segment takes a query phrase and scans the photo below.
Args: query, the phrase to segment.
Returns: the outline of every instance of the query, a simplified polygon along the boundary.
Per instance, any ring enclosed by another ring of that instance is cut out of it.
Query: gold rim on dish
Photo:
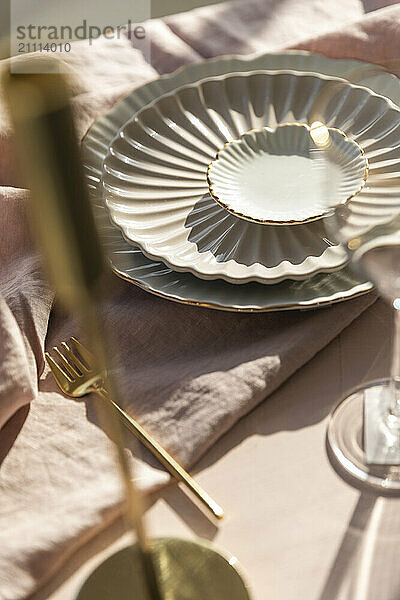
[[[247,313],[258,312],[274,312],[282,310],[311,310],[315,308],[326,307],[332,304],[338,303],[344,300],[349,300],[366,294],[373,290],[373,284],[369,282],[360,283],[359,285],[364,285],[364,289],[355,291],[348,295],[343,293],[338,297],[334,299],[314,301],[308,304],[297,303],[283,304],[278,304],[267,306],[255,306],[243,307],[231,306],[210,302],[204,302],[180,298],[177,296],[153,289],[149,285],[138,280],[118,270],[110,260],[110,265],[112,270],[119,278],[132,284],[145,291],[158,297],[179,303],[193,306],[197,306],[231,312]]]

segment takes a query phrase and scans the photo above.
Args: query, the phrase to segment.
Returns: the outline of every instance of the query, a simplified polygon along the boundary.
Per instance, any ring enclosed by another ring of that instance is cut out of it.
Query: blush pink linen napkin
[[[12,134],[4,108],[0,110],[0,385],[0,513],[0,599],[23,600],[49,579],[75,549],[103,528],[120,510],[120,492],[111,446],[96,420],[92,400],[77,402],[61,396],[43,362],[44,339],[49,346],[77,333],[77,325],[56,310],[47,325],[54,294],[45,283],[29,234],[29,199],[14,158]],[[129,409],[185,466],[190,466],[243,415],[259,403],[336,336],[373,302],[372,294],[319,311],[248,315],[221,312],[170,303],[120,281],[107,311],[107,321],[117,332],[124,365],[124,388],[131,391]],[[126,39],[118,41],[99,40],[90,53],[82,43],[75,44],[70,60],[74,68],[74,112],[79,135],[83,135],[91,122],[135,86],[183,64],[219,54],[238,53],[293,47],[305,48],[338,57],[348,56],[384,64],[395,55],[400,43],[400,6],[385,7],[355,0],[322,1],[239,0],[147,23],[152,45],[151,65]],[[165,473],[146,461],[137,465],[141,486],[147,491],[166,481]],[[17,411],[30,402],[29,412],[19,432],[22,420]]]

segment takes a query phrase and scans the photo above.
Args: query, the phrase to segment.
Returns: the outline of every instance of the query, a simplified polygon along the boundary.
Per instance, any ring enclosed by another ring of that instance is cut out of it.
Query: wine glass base
[[[327,439],[328,446],[333,458],[337,461],[346,474],[372,488],[400,495],[400,440],[399,435],[393,436],[384,426],[383,417],[389,396],[388,391],[389,380],[385,380],[358,387],[352,393],[339,403],[332,413],[328,424]]]

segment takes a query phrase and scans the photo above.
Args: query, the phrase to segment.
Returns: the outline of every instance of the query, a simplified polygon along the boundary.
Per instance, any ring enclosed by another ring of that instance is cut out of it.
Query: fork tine
[[[79,376],[79,375],[78,371],[74,368],[74,365],[70,363],[57,347],[55,346],[53,349],[62,365],[64,371],[70,376],[72,380]]]
[[[57,383],[61,389],[65,390],[71,382],[70,378],[61,368],[51,356],[47,351],[45,353],[46,360],[52,373],[55,378]]]
[[[89,370],[79,358],[70,348],[66,342],[61,343],[63,347],[65,352],[70,360],[72,362],[75,369],[77,368],[82,374],[88,371]]]
[[[74,337],[71,337],[70,340],[72,346],[79,354],[89,368],[94,364],[95,360],[95,359],[92,353],[81,343]]]

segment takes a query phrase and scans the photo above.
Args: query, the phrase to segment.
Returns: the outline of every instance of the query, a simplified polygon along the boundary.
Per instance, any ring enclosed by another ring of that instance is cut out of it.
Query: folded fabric
[[[119,513],[121,496],[111,445],[97,422],[93,399],[75,401],[61,396],[43,362],[43,343],[47,332],[47,346],[79,333],[77,324],[55,309],[48,324],[53,292],[46,285],[28,233],[29,198],[15,159],[12,134],[5,112],[1,112],[0,201],[2,218],[0,236],[0,427],[1,464],[0,469],[0,597],[5,600],[21,600],[29,595],[61,566],[66,557]],[[117,335],[124,366],[123,381],[128,410],[185,465],[191,466],[226,430],[272,392],[356,318],[375,299],[371,294],[318,311],[262,314],[234,314],[180,305],[152,296],[126,282],[118,281],[112,302],[107,306],[106,319]],[[325,46],[331,55],[382,60],[394,55],[399,41],[400,7],[383,8],[364,17],[359,0],[342,0],[332,3],[316,0],[307,2],[268,0],[237,1],[147,23],[151,43],[151,65],[129,40],[98,40],[89,53],[84,43],[74,43],[69,60],[73,71],[74,113],[79,134],[83,135],[90,123],[136,85],[191,61],[223,53],[242,53],[296,45],[324,52]],[[146,462],[135,475],[146,491],[165,481],[166,475],[145,455]],[[18,435],[18,414],[8,421],[12,414],[31,401],[29,413]],[[375,43],[385,35],[388,46],[376,55]],[[301,44],[302,39],[310,38],[316,30],[320,35]]]

